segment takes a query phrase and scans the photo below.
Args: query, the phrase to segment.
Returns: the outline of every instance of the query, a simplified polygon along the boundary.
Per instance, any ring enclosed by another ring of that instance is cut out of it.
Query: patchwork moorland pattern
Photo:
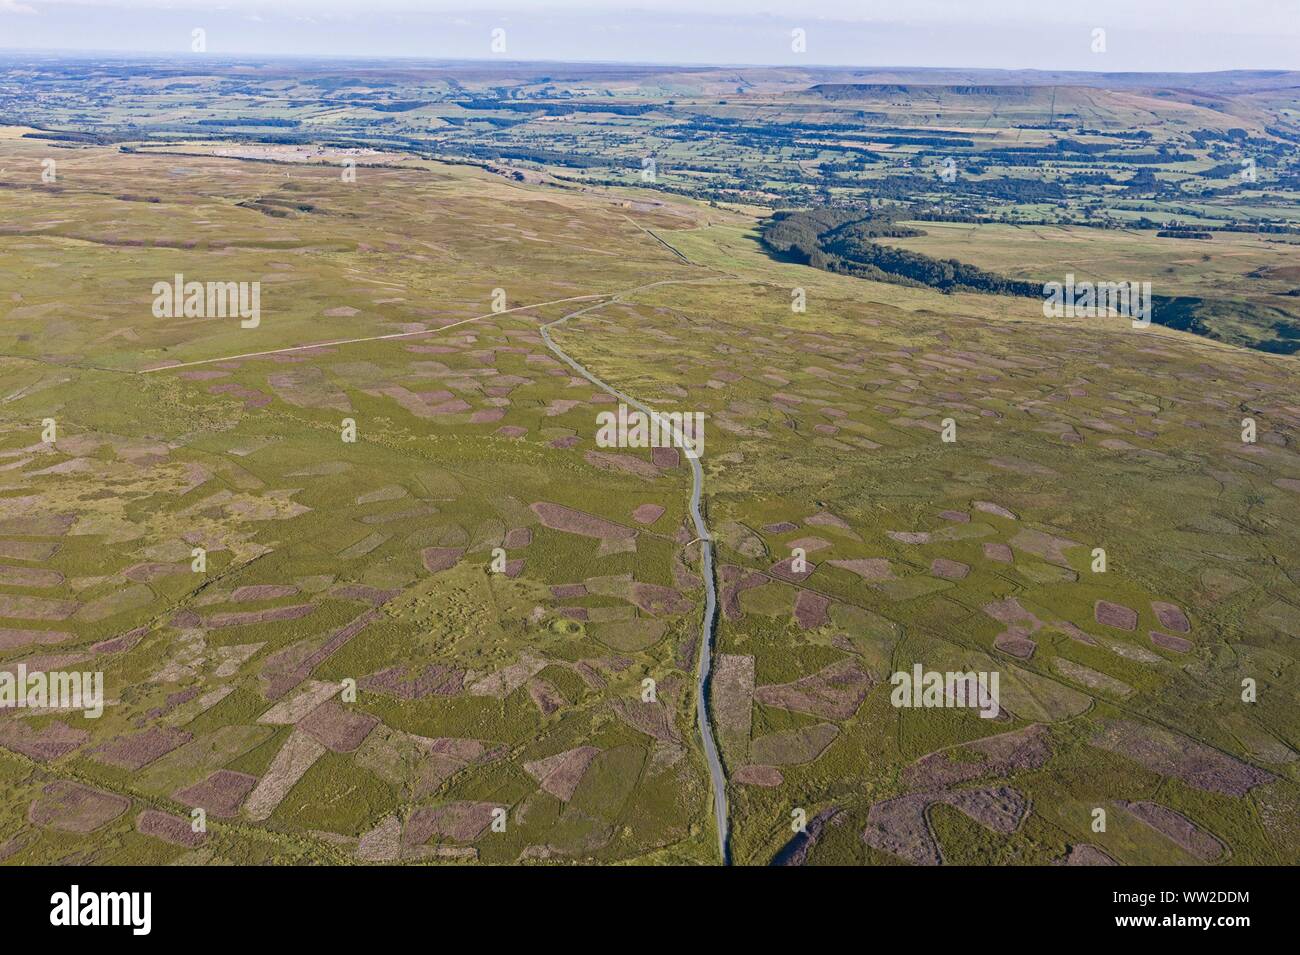
[[[56,186],[34,176],[46,146],[2,140],[0,255],[7,275],[0,339],[0,668],[104,671],[105,713],[0,710],[0,858],[16,863],[717,862],[717,846],[694,695],[704,591],[700,546],[688,517],[691,474],[679,451],[597,448],[595,416],[618,403],[547,349],[539,327],[579,311],[552,335],[599,378],[658,409],[705,412],[705,509],[716,548],[719,605],[709,712],[726,770],[735,863],[1293,863],[1300,861],[1296,656],[1300,409],[1293,361],[1117,319],[1046,320],[1036,302],[887,286],[773,261],[762,253],[751,216],[623,191],[548,188],[432,161],[361,169],[349,184],[331,167],[78,149],[61,158]],[[1001,672],[1002,714],[891,706],[889,675],[913,667]],[[262,321],[153,317],[151,287],[179,272],[188,279],[261,281]],[[807,814],[807,833],[790,840],[793,809]],[[1244,416],[1258,420],[1258,441],[1241,442]],[[791,313],[793,287],[807,291],[807,312]],[[1094,808],[1108,809],[1107,832],[1091,831]],[[1257,702],[1242,703],[1242,680],[1256,681]]]

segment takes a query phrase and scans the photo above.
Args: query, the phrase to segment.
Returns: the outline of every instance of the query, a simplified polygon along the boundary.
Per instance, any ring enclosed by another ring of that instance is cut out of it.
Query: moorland
[[[1296,341],[1300,341],[1297,74],[1127,75],[130,59],[5,54],[0,69],[0,670],[102,670],[105,711],[0,711],[0,858],[11,863],[718,863],[720,856],[702,719],[714,730],[726,779],[728,860],[738,864],[1294,864],[1300,860],[1300,632]],[[656,410],[705,414],[702,502],[714,553],[708,562],[688,512],[693,473],[678,448],[610,449],[596,443],[597,418],[620,400],[568,366],[541,335],[605,383]],[[1123,316],[1047,318],[1031,287],[1066,277],[1144,281],[1181,306],[1176,322],[1137,328]],[[893,706],[890,675],[914,667],[1000,673],[1001,712]],[[261,320],[154,313],[154,284],[185,280],[259,283]],[[843,254],[846,226],[864,263],[911,263],[908,273],[826,268],[819,245]],[[780,214],[813,223],[804,255],[769,241]],[[717,585],[719,610],[702,647],[705,574]],[[713,668],[703,711],[694,692],[705,653]]]

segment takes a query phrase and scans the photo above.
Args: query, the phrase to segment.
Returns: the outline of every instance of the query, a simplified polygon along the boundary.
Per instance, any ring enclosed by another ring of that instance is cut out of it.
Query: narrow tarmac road
[[[691,465],[693,482],[689,511],[702,548],[702,572],[706,595],[697,668],[696,699],[697,721],[704,752],[710,773],[720,857],[723,866],[730,863],[728,808],[725,777],[718,749],[713,734],[708,705],[712,649],[717,607],[712,540],[701,512],[703,474],[698,455],[688,447],[681,434],[674,433],[674,437]],[[570,356],[554,342],[548,330],[568,320],[610,304],[612,300],[579,309],[540,327],[541,335],[548,348],[575,371],[601,389],[648,416],[655,416],[656,412],[603,381]]]

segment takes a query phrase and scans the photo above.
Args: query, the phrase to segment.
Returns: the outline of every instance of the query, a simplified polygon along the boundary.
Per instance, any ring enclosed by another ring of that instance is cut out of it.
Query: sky
[[[907,66],[1112,71],[1210,71],[1232,69],[1300,69],[1300,0],[597,0],[219,0],[0,0],[0,49],[147,52],[192,56],[193,30],[203,29],[208,55],[305,55],[720,64]]]

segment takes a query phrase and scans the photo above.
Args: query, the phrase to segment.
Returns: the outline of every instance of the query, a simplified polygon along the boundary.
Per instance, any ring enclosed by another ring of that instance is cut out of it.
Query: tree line
[[[968,291],[1041,298],[1042,284],[1011,279],[953,259],[938,259],[924,254],[879,244],[874,239],[925,235],[923,231],[897,223],[898,211],[886,207],[867,211],[835,208],[817,208],[799,211],[778,212],[765,223],[761,235],[764,245],[777,256],[829,271],[896,284],[931,287],[946,292]]]

